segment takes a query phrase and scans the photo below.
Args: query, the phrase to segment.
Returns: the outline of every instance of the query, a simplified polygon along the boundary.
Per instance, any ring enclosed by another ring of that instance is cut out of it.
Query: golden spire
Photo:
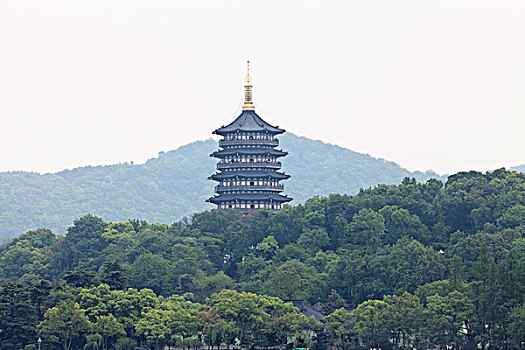
[[[253,105],[252,96],[252,86],[250,83],[252,79],[251,75],[250,74],[250,70],[249,61],[247,61],[247,73],[245,77],[246,82],[245,89],[245,102],[243,107],[241,108],[244,110],[255,110],[255,106]]]

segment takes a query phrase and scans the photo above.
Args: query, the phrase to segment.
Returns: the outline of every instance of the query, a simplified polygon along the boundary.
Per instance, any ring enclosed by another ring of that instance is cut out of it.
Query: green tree
[[[323,228],[316,228],[314,229],[309,229],[304,232],[297,240],[297,244],[304,249],[312,254],[314,254],[320,250],[324,250],[329,247],[330,243],[330,239],[325,229]]]
[[[78,304],[70,300],[67,300],[60,303],[56,306],[48,310],[45,315],[45,319],[38,326],[38,333],[44,340],[62,345],[64,350],[69,350],[74,339],[86,333],[90,330],[91,324],[88,319],[84,310],[80,308]]]
[[[231,290],[224,290],[211,296],[209,300],[210,305],[216,308],[217,311],[221,318],[234,321],[239,329],[239,339],[241,346],[242,346],[246,328],[250,326],[253,322],[261,321],[265,313],[263,308],[264,302],[261,297],[255,294],[246,292],[239,292]]]
[[[343,308],[341,308],[336,310],[329,315],[324,318],[323,321],[325,329],[329,331],[334,335],[335,339],[334,345],[339,349],[346,350],[355,339],[357,342],[357,331],[354,326],[354,322],[351,322],[353,316]]]
[[[453,291],[443,297],[437,294],[427,297],[426,317],[428,317],[427,327],[428,325],[427,333],[436,345],[443,347],[452,346],[456,348],[460,347],[465,342],[466,336],[462,329],[469,329],[470,323],[474,308],[470,299],[465,295],[457,291]]]
[[[168,326],[169,320],[169,312],[166,310],[147,307],[142,313],[141,317],[135,326],[136,332],[137,334],[145,337],[149,343],[153,344],[156,350],[160,349],[166,339],[168,339],[170,335],[170,330]]]
[[[466,275],[462,259],[458,256],[454,256],[451,260],[449,266],[449,273],[450,277],[449,279],[451,287],[456,290],[461,290],[462,284],[466,279]]]
[[[128,272],[124,266],[119,262],[113,259],[113,261],[105,261],[99,270],[98,275],[99,283],[104,283],[115,289],[125,289],[127,285],[127,278]]]
[[[385,233],[385,225],[383,216],[373,210],[367,209],[362,209],[356,214],[354,216],[348,227],[348,231],[347,236],[343,238],[342,244],[351,243],[355,245],[366,246],[374,250],[379,244]]]
[[[522,305],[512,308],[509,314],[508,319],[508,334],[513,344],[516,348],[520,348],[525,340],[525,302]]]
[[[15,283],[8,283],[0,288],[0,348],[4,349],[19,349],[36,339],[35,327],[40,319],[40,313],[31,295],[31,290],[27,285]]]
[[[257,243],[256,249],[259,255],[265,259],[267,260],[272,259],[276,252],[279,248],[278,242],[276,240],[274,236],[271,235],[266,237],[258,244]]]
[[[388,342],[388,321],[387,316],[390,311],[391,306],[386,302],[378,300],[368,300],[358,305],[356,309],[351,312],[352,317],[354,318],[355,328],[358,333],[364,341],[372,347],[378,349]]]
[[[96,321],[93,325],[93,330],[102,336],[102,346],[103,350],[107,350],[110,342],[111,338],[119,336],[127,335],[122,324],[120,324],[114,316],[110,314],[111,315],[102,315],[96,317]]]

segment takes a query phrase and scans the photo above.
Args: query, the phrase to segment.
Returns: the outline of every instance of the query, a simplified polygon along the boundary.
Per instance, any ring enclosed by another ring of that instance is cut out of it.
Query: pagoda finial
[[[245,77],[246,82],[245,89],[245,103],[242,109],[245,110],[255,110],[255,106],[253,105],[252,96],[252,87],[251,82],[252,78],[250,74],[250,62],[248,59],[247,64],[247,73]]]

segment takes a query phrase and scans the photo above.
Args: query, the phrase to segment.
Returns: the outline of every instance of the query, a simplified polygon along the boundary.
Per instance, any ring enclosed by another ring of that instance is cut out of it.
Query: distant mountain
[[[67,228],[74,219],[88,213],[99,216],[109,221],[119,221],[131,218],[145,219],[149,222],[171,223],[187,215],[215,207],[204,202],[208,197],[212,196],[215,183],[206,179],[215,171],[216,160],[208,156],[217,148],[217,143],[212,140],[195,142],[165,153],[161,152],[158,157],[148,160],[145,164],[135,165],[129,163],[106,166],[91,166],[62,171],[54,174],[42,174],[23,172],[0,172],[0,236],[9,237],[40,227],[46,227],[58,233],[65,233]],[[302,203],[309,197],[334,193],[355,194],[359,189],[381,184],[399,184],[404,177],[414,177],[420,182],[432,177],[439,178],[435,172],[410,172],[397,164],[339,147],[288,133],[280,137],[281,147],[290,153],[283,161],[283,170],[293,176],[285,182],[285,193],[294,198],[292,204]]]
[[[525,173],[525,164],[517,166],[516,166],[509,169],[509,170],[516,171],[521,173]]]

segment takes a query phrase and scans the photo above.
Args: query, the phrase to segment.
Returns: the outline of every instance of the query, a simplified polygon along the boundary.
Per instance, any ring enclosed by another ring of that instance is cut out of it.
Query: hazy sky
[[[66,168],[133,161],[140,162],[193,141],[209,138],[214,129],[235,119],[242,98],[246,59],[251,59],[256,110],[263,118],[294,133],[391,160],[411,170],[432,169],[442,174],[465,170],[484,170],[525,163],[525,1],[326,1],[217,1],[129,0],[49,1],[1,0],[0,5],[0,170],[58,171]]]

